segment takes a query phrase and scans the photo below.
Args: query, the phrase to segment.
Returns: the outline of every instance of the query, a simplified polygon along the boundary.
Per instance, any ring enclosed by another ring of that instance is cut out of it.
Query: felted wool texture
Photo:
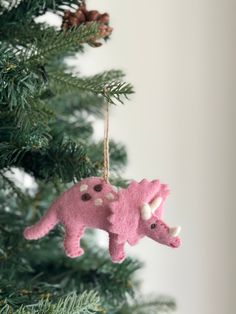
[[[127,241],[131,244],[134,242],[134,245],[138,241],[140,237],[144,236],[139,229],[140,214],[140,210],[144,204],[149,204],[156,197],[161,196],[163,200],[159,207],[156,210],[154,214],[160,218],[163,216],[163,205],[167,196],[169,195],[169,190],[167,185],[161,184],[159,180],[150,181],[143,179],[140,183],[133,181],[127,189],[121,189],[119,193],[119,200],[110,204],[112,214],[107,218],[111,223],[111,231],[119,235],[120,242]]]
[[[131,245],[135,245],[142,237],[147,236],[160,243],[173,247],[177,247],[181,244],[179,237],[171,235],[170,229],[166,223],[162,220],[163,212],[163,205],[169,193],[168,186],[160,183],[159,180],[149,181],[145,179],[140,182],[133,181],[127,189],[121,189],[118,193],[116,188],[99,177],[91,177],[81,181],[62,194],[52,205],[38,223],[25,229],[24,234],[25,238],[29,240],[36,240],[46,235],[57,223],[62,223],[65,228],[64,248],[67,255],[72,258],[77,257],[83,254],[83,250],[80,246],[80,240],[83,235],[86,228],[96,228],[104,230],[109,233],[109,251],[113,262],[122,262],[125,258],[124,246],[127,241]],[[161,199],[158,207],[154,210],[149,219],[144,220],[142,216],[141,211],[144,205],[149,209],[149,204],[158,197]]]

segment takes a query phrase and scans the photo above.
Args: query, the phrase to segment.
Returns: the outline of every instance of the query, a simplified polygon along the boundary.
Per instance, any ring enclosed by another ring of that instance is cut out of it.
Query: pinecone
[[[83,23],[88,24],[92,22],[97,22],[101,25],[99,27],[100,33],[100,38],[108,38],[109,36],[112,32],[113,28],[109,26],[109,14],[107,13],[100,14],[97,10],[92,10],[88,11],[85,4],[84,2],[74,13],[69,10],[65,10],[62,25],[62,29],[64,30],[68,30],[74,26],[78,26]],[[92,45],[96,47],[103,45],[95,40],[93,42],[92,40]]]

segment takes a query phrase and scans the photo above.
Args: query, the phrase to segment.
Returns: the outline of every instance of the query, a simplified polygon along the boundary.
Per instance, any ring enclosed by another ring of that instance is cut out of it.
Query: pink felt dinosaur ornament
[[[109,251],[113,262],[122,262],[125,258],[124,246],[127,241],[130,245],[135,245],[142,237],[147,236],[160,243],[175,248],[179,247],[180,243],[180,239],[178,235],[180,227],[169,228],[162,220],[164,202],[169,193],[167,185],[162,184],[157,180],[151,182],[145,179],[140,182],[133,181],[127,189],[121,189],[118,193],[112,185],[104,181],[104,179],[97,177],[92,177],[83,180],[72,187],[56,200],[38,223],[25,229],[24,234],[25,238],[29,240],[35,240],[45,236],[56,224],[61,223],[65,226],[65,234],[64,245],[66,253],[69,257],[74,258],[82,255],[84,251],[80,246],[80,240],[86,228],[98,228],[109,232]]]

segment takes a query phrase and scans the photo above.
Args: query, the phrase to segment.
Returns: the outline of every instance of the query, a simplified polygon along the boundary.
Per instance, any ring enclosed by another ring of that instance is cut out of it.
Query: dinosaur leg
[[[71,258],[75,258],[82,255],[84,252],[84,251],[80,246],[80,240],[84,233],[84,227],[78,227],[78,225],[76,229],[70,229],[69,227],[65,227],[65,234],[64,245],[65,251],[67,256]]]
[[[125,258],[125,253],[124,249],[125,243],[118,243],[117,240],[117,236],[111,233],[109,235],[109,250],[112,261],[116,263],[121,263]]]

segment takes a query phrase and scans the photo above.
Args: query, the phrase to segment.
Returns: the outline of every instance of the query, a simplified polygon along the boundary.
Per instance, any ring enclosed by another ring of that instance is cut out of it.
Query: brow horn
[[[152,211],[150,205],[146,203],[141,207],[141,218],[144,220],[148,220],[150,219],[152,215]]]
[[[161,205],[163,198],[159,196],[157,197],[149,204],[151,209],[152,213]]]

